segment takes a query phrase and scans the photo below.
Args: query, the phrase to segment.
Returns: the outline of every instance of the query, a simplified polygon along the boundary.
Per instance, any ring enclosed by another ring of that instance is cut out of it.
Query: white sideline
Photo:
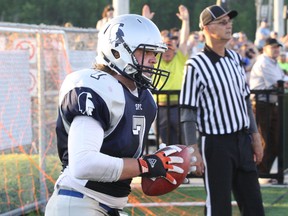
[[[125,206],[128,207],[161,207],[178,206],[205,206],[205,202],[164,202],[156,203],[152,202],[154,203],[129,203]],[[230,203],[234,206],[236,206],[237,205],[236,201],[233,201]]]

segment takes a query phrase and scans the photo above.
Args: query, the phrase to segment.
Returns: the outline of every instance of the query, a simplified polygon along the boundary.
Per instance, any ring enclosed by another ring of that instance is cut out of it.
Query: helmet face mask
[[[127,14],[129,15],[122,15],[112,19],[100,32],[98,36],[98,48],[97,50],[98,54],[96,58],[97,64],[102,64],[106,65],[118,73],[134,81],[138,88],[148,88],[154,90],[161,90],[167,81],[169,76],[169,72],[159,69],[162,54],[166,51],[167,47],[163,42],[159,31],[155,24],[147,18],[137,15]],[[145,66],[144,64],[145,52],[150,51],[160,56],[156,67]],[[136,50],[142,50],[142,56],[141,61],[137,60],[134,54]]]
[[[169,72],[159,69],[162,53],[159,53],[154,51],[156,47],[154,46],[144,44],[140,44],[138,48],[137,47],[133,53],[133,57],[132,58],[133,64],[129,66],[137,70],[133,73],[126,72],[124,68],[124,71],[130,78],[134,80],[137,85],[138,88],[148,88],[154,90],[161,90],[164,86],[167,81],[169,76]],[[152,67],[146,66],[144,64],[144,60],[145,54],[147,51],[151,51],[152,50],[155,54],[155,56],[160,54],[159,59],[157,65]],[[142,51],[142,55],[141,62],[137,61],[134,55],[135,51],[139,49]],[[162,80],[161,85],[160,87],[160,80]]]

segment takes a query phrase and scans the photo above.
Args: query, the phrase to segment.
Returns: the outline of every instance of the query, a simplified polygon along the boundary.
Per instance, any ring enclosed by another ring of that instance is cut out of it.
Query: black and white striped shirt
[[[234,51],[226,49],[224,58],[218,55],[207,46],[206,45],[204,51],[194,56],[186,62],[186,71],[180,96],[180,106],[197,110],[197,124],[199,132],[206,134],[229,134],[249,127],[250,122],[247,110],[246,98],[249,97],[250,91],[245,78],[245,71],[241,63],[241,58],[239,54]]]

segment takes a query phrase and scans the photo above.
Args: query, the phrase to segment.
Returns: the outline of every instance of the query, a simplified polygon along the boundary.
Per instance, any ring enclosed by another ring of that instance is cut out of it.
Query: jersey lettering
[[[142,110],[142,104],[135,104],[136,111],[137,110]]]
[[[90,75],[91,77],[97,79],[98,81],[101,77],[102,76],[106,76],[107,74],[103,72],[97,72],[99,73],[94,73]]]
[[[132,129],[133,135],[138,135],[139,137],[139,145],[137,150],[133,157],[136,158],[137,158],[141,155],[143,144],[144,134],[146,125],[146,121],[145,116],[138,116],[134,115],[133,118],[133,127]]]

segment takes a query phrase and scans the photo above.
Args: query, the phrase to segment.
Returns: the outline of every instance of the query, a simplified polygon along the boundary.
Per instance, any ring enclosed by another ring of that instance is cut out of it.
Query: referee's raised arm
[[[200,174],[204,167],[204,177],[207,194],[206,207],[205,206],[207,215],[231,215],[231,192],[233,192],[242,214],[245,211],[244,215],[264,215],[264,214],[256,164],[253,157],[256,156],[257,162],[261,161],[263,154],[263,149],[259,137],[249,99],[250,90],[246,82],[245,71],[241,63],[241,58],[239,54],[232,50],[226,49],[225,46],[232,36],[232,19],[236,17],[238,13],[235,10],[225,11],[221,6],[213,5],[204,9],[200,15],[199,26],[203,32],[205,37],[205,46],[203,51],[194,56],[186,62],[185,75],[180,95],[181,117],[181,121],[183,128],[183,137],[187,145],[193,145],[197,155],[200,159],[195,174]],[[201,151],[194,147],[197,145],[196,132],[196,127],[199,132]]]

